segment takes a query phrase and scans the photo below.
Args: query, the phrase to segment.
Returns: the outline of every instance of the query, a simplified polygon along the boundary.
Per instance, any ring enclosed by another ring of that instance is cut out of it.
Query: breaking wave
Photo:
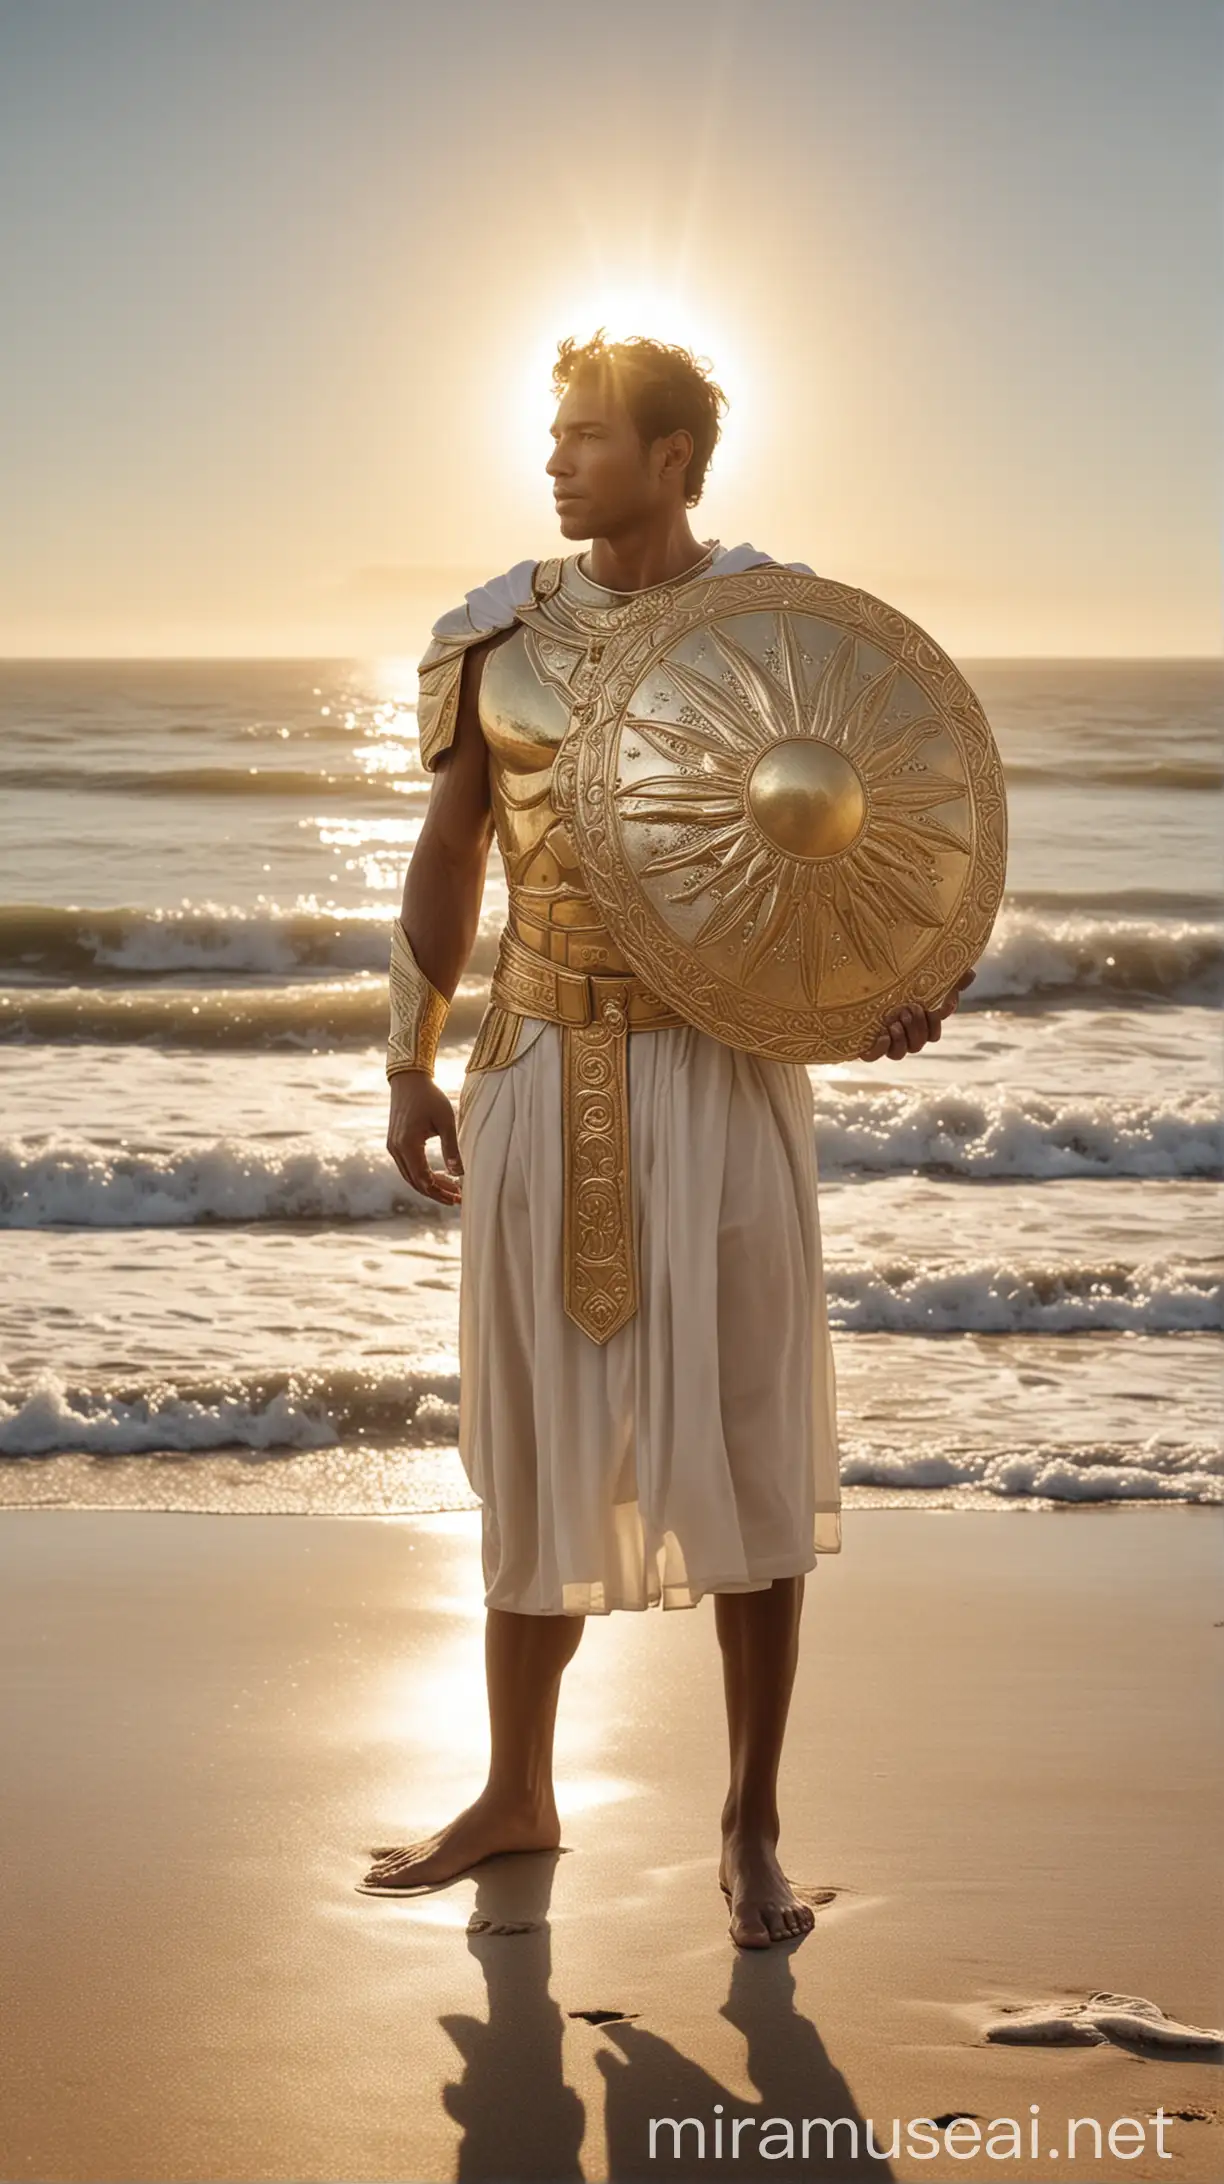
[[[821,1176],[921,1173],[956,1179],[1212,1178],[1221,1174],[1224,1129],[1206,1096],[1187,1092],[1159,1103],[988,1092],[870,1092],[819,1085],[816,1098],[816,1147]],[[111,1150],[81,1138],[0,1139],[0,1228],[186,1226],[209,1223],[365,1221],[425,1209],[436,1219],[445,1210],[409,1190],[379,1144],[348,1140],[227,1138],[160,1151]]]
[[[385,1151],[371,1144],[329,1144],[307,1138],[270,1143],[235,1138],[163,1152],[110,1152],[80,1141],[0,1141],[0,1228],[29,1229],[57,1226],[92,1228],[170,1227],[271,1222],[357,1222],[419,1212],[434,1220],[456,1219],[449,1210],[413,1191],[399,1176]]]
[[[224,978],[306,978],[387,970],[387,913],[213,909],[87,911],[39,904],[1,904],[0,909],[0,977],[71,985],[210,974]],[[1006,904],[963,1007],[1050,1000],[1211,1002],[1220,990],[1224,965],[1224,926],[1208,918],[1161,915],[1096,915],[1035,904]],[[22,1023],[33,1037],[122,1037],[122,1010],[99,1022],[87,992],[55,1007],[56,996],[10,996],[9,1035]],[[132,1001],[126,1019],[147,1027],[132,1035],[185,1035],[176,996],[165,994],[160,1018],[141,1018]],[[240,993],[216,995],[220,1027],[227,1010],[235,1015],[234,1044],[260,1043],[257,1019],[240,1009]],[[482,929],[469,965],[472,978],[489,977],[496,952],[496,927]],[[364,1035],[373,995],[364,1006],[336,1035]],[[269,1044],[282,1035],[277,996],[269,995]],[[38,1012],[45,1002],[60,1030],[48,1034]],[[82,1029],[72,1034],[72,1008],[80,1012]]]
[[[1218,1330],[1224,1327],[1224,1297],[1218,1277],[1202,1269],[1169,1264],[1008,1263],[929,1268],[905,1262],[847,1269],[831,1264],[826,1271],[830,1323],[847,1331],[931,1334],[962,1331],[989,1334],[1054,1334],[1100,1330],[1169,1334]]]
[[[1200,1442],[1176,1443],[1156,1436],[1144,1443],[1113,1442],[1080,1444],[1044,1443],[1000,1451],[929,1437],[904,1452],[869,1444],[851,1444],[842,1451],[842,1486],[893,1489],[967,1489],[1001,1499],[1084,1503],[1135,1500],[1224,1504],[1224,1459],[1218,1446]]]
[[[1088,1000],[1097,1004],[1113,1000],[1133,1005],[1151,1000],[1208,1004],[1219,997],[1224,959],[1224,926],[1208,920],[1098,917],[1076,912],[1064,914],[1004,906],[967,998],[970,1006],[995,1005],[1009,1001]]]
[[[0,977],[21,982],[22,991],[8,994],[4,1012],[5,1035],[86,1039],[144,1037],[220,1045],[274,1044],[293,1033],[295,1008],[309,1031],[310,1001],[266,991],[249,1007],[232,987],[217,994],[202,1028],[196,996],[165,995],[143,1012],[136,996],[101,1010],[88,990],[66,994],[27,991],[32,982],[85,987],[173,977],[302,980],[365,972],[386,975],[389,912],[374,916],[299,909],[242,910],[204,905],[163,912],[120,907],[102,910],[17,904],[0,907]],[[962,1007],[1038,1004],[1181,1002],[1209,1004],[1219,997],[1224,966],[1224,925],[1208,917],[1098,914],[1029,901],[1005,904]],[[375,995],[357,988],[313,1029],[339,1039],[375,1037]],[[488,979],[496,955],[496,928],[484,926],[468,968],[471,979]]]
[[[58,1453],[137,1454],[155,1451],[205,1452],[229,1447],[311,1449],[335,1446],[344,1438],[424,1447],[454,1444],[458,1428],[458,1381],[455,1375],[412,1372],[378,1376],[356,1369],[332,1368],[325,1372],[237,1374],[214,1380],[148,1381],[116,1386],[72,1388],[51,1374],[25,1386],[0,1383],[0,1455],[38,1456]]]
[[[418,1373],[385,1376],[335,1367],[322,1373],[238,1374],[213,1381],[156,1381],[73,1386],[51,1375],[30,1383],[0,1382],[0,1457],[35,1459],[65,1454],[117,1457],[176,1453],[200,1457],[235,1449],[287,1453],[355,1446],[429,1450],[454,1446],[458,1430],[458,1381],[454,1375]],[[1224,1456],[1210,1444],[1154,1436],[1143,1442],[1061,1443],[984,1447],[948,1436],[915,1434],[905,1451],[855,1439],[842,1443],[841,1477],[845,1489],[960,1490],[1001,1501],[1114,1502],[1131,1500],[1198,1503],[1224,1503]],[[438,1508],[471,1505],[456,1469],[452,1485],[435,1495]]]
[[[207,905],[161,910],[121,907],[98,910],[72,907],[16,904],[0,906],[0,976],[60,983],[89,983],[212,974],[227,979],[286,978],[366,971],[386,975],[391,910],[369,914],[296,909],[240,909]],[[496,951],[496,933],[489,927],[479,935],[470,965],[473,975],[490,975]]]
[[[1224,1125],[1218,1107],[1204,1093],[1173,1094],[1160,1101],[1075,1095],[1064,1097],[1000,1089],[924,1091],[843,1089],[820,1081],[816,1086],[817,1148],[822,1173],[925,1173],[956,1178],[1054,1179],[1068,1177],[1212,1177],[1220,1174],[1224,1148]]]

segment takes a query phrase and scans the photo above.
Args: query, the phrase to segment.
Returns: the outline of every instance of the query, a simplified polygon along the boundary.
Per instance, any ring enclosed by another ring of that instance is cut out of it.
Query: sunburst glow
[[[641,335],[686,347],[707,364],[729,399],[715,460],[720,483],[733,473],[742,457],[743,419],[751,404],[750,375],[744,363],[741,348],[702,304],[681,290],[661,283],[615,279],[560,295],[550,306],[547,332],[541,330],[525,346],[525,364],[520,362],[520,392],[517,409],[522,431],[522,466],[534,476],[541,470],[549,451],[548,431],[557,403],[551,389],[551,373],[559,340],[568,335],[585,342],[602,326],[609,340]]]

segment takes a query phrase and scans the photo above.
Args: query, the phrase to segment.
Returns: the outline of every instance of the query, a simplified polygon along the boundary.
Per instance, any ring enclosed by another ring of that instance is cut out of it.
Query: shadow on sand
[[[454,2174],[459,2179],[497,2179],[499,2184],[518,2184],[518,2180],[581,2180],[580,2150],[585,2130],[585,2108],[577,2093],[564,2082],[562,2060],[564,2018],[550,1992],[551,1950],[548,1911],[559,1852],[489,1860],[476,1871],[476,1899],[466,1938],[484,1973],[488,2006],[487,2021],[463,2015],[443,2015],[440,2022],[463,2058],[463,2078],[443,2091],[444,2106],[463,2133]]]
[[[666,2177],[679,2184],[698,2178],[836,2178],[838,2184],[891,2178],[888,2120],[876,2126],[886,2154],[877,2156],[867,2148],[865,2124],[840,2073],[833,2067],[814,2024],[796,2010],[792,1949],[735,1954],[723,2015],[745,2039],[747,2072],[760,2098],[749,2103],[643,2023],[607,2022],[590,2036],[602,2044],[597,2060],[605,2084],[606,2176],[614,2184]],[[583,2179],[584,2104],[562,2075],[565,2014],[550,1992],[551,1956],[548,1914],[556,1855],[491,1861],[480,1869],[467,1944],[482,1966],[488,2001],[488,2020],[450,2014],[439,2020],[462,2057],[463,2077],[444,2091],[446,2111],[462,2129],[455,2178],[511,2184]],[[809,2131],[805,2157],[802,2124],[805,2119],[844,2119],[829,2138],[821,2121]],[[668,2123],[657,2130],[651,2156],[651,2120],[696,2118],[676,2135]],[[793,2155],[787,2151],[785,2124],[793,2132]],[[733,2157],[733,2124],[743,2121]]]

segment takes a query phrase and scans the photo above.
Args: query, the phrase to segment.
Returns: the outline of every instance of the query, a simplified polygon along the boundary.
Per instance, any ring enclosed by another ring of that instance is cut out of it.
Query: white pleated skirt
[[[639,1309],[604,1345],[594,1341],[564,1313],[562,1248],[561,1037],[556,1025],[528,1018],[511,1065],[468,1073],[461,1098],[460,1456],[482,1510],[486,1605],[532,1615],[691,1607],[707,1592],[754,1590],[807,1570],[841,1546],[836,1387],[823,1276],[811,1083],[804,1066],[747,1055],[689,1026],[630,1031],[628,1069],[632,1201],[639,1265]]]

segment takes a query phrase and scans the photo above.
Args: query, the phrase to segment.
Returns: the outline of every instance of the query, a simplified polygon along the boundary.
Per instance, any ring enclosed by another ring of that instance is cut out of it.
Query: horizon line
[[[358,652],[238,652],[8,653],[0,650],[0,667],[68,665],[286,665],[309,661],[320,666],[354,666],[405,656],[389,648],[373,648]],[[948,653],[948,657],[988,664],[1054,663],[1067,660],[1092,664],[1224,664],[1224,649],[1208,653],[1110,653],[1058,651],[991,653]]]

